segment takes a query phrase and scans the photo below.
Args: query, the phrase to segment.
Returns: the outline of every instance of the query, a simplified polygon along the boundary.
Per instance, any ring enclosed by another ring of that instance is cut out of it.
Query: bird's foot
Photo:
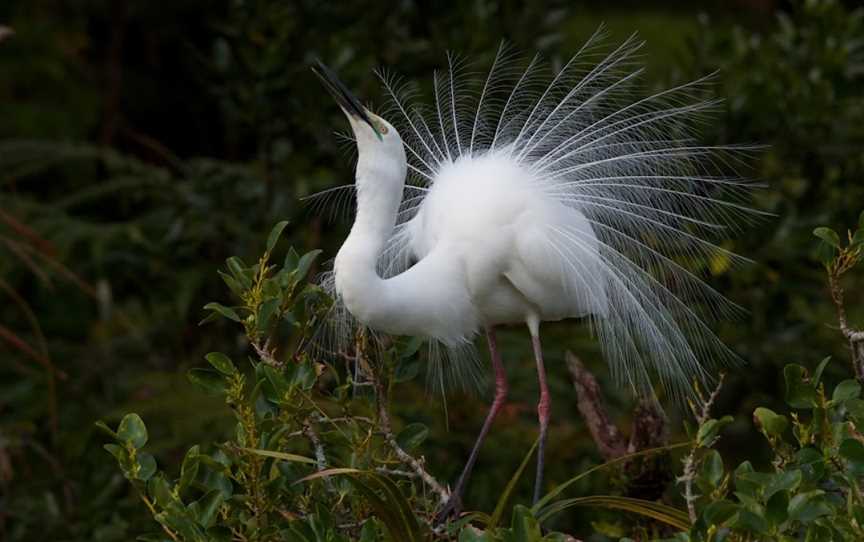
[[[457,493],[453,493],[442,507],[435,516],[433,521],[433,525],[438,526],[445,524],[450,520],[458,517],[462,511],[462,503],[461,498]]]

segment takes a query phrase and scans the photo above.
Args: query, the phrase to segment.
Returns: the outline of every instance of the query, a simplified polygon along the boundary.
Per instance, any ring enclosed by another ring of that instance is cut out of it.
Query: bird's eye
[[[388,129],[386,125],[382,122],[376,119],[372,121],[374,122],[375,127],[379,134],[383,135],[388,133]]]

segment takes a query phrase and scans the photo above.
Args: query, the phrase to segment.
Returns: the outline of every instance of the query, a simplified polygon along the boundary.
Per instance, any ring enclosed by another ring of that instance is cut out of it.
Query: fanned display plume
[[[615,378],[640,394],[652,395],[655,381],[679,399],[688,393],[693,380],[710,380],[711,368],[737,359],[714,334],[711,324],[740,310],[705,282],[707,270],[746,261],[725,247],[723,241],[760,214],[746,206],[754,185],[740,178],[736,172],[754,148],[741,146],[704,146],[695,141],[696,130],[717,109],[719,101],[706,97],[710,76],[651,94],[639,87],[641,42],[633,36],[611,50],[602,47],[602,31],[598,31],[557,71],[536,56],[525,60],[503,44],[486,70],[477,70],[458,56],[447,56],[446,68],[432,77],[432,100],[424,104],[415,88],[390,74],[378,73],[391,103],[381,116],[396,126],[404,142],[408,163],[408,178],[397,222],[379,261],[379,273],[384,279],[402,274],[427,253],[418,225],[431,188],[456,167],[486,160],[509,163],[532,179],[532,190],[583,214],[590,227],[550,226],[534,249],[560,263],[560,279],[565,290],[578,295],[583,306],[598,308],[584,318],[600,342]],[[354,333],[349,312],[339,307],[334,311],[330,339],[338,344]],[[428,337],[453,351],[464,350],[473,335]],[[462,363],[449,354],[450,363],[457,374]]]

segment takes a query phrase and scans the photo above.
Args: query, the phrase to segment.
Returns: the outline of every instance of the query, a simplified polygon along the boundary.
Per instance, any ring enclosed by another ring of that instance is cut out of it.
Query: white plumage
[[[636,54],[642,44],[631,38],[608,54],[598,53],[599,32],[554,73],[536,57],[523,64],[502,45],[488,71],[472,74],[466,63],[448,57],[448,70],[433,77],[434,98],[429,106],[418,105],[414,92],[391,77],[381,76],[393,104],[381,118],[360,107],[330,72],[320,73],[349,117],[358,151],[356,182],[357,215],[351,232],[337,256],[331,281],[341,312],[378,331],[401,335],[420,335],[455,349],[470,343],[479,331],[501,324],[526,323],[534,337],[542,392],[546,393],[537,329],[542,321],[584,316],[601,344],[615,376],[638,393],[650,393],[655,378],[673,394],[685,395],[693,380],[709,377],[708,366],[734,358],[708,325],[736,308],[702,280],[706,262],[733,263],[742,259],[722,246],[722,240],[754,213],[744,204],[752,185],[736,177],[732,167],[744,148],[699,145],[692,130],[718,102],[701,97],[706,87],[704,79],[638,98]],[[494,365],[497,354],[490,334]]]

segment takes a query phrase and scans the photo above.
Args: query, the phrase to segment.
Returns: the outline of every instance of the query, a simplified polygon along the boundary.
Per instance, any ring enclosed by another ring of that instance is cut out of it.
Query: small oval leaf
[[[123,441],[130,442],[137,450],[145,445],[148,439],[147,429],[143,421],[138,414],[130,413],[125,416],[121,421],[117,431],[118,437]]]
[[[204,358],[218,371],[224,375],[229,376],[236,374],[238,371],[228,356],[220,352],[210,352]]]
[[[818,227],[813,230],[813,235],[821,239],[827,243],[835,248],[840,248],[840,238],[838,234],[832,229],[827,227]]]

